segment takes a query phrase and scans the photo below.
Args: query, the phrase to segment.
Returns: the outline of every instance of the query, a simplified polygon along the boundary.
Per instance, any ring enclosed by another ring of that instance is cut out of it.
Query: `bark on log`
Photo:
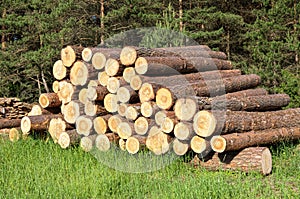
[[[300,139],[300,127],[293,127],[289,128],[270,129],[258,131],[253,131],[242,133],[235,133],[219,136],[213,136],[211,140],[211,145],[213,150],[217,152],[221,153],[225,151],[234,151],[253,146],[270,145],[282,141],[291,141]]]
[[[76,129],[72,129],[74,130],[69,130],[61,133],[59,137],[57,142],[63,150],[64,149],[65,149],[80,142],[81,137],[79,136],[81,135],[77,134]]]
[[[67,46],[61,50],[61,59],[63,63],[66,67],[70,67],[77,59],[81,59],[81,53],[83,49],[83,47],[79,46]]]
[[[62,102],[59,99],[58,94],[54,93],[44,93],[40,95],[39,100],[39,104],[40,104],[42,108],[53,107],[58,107],[60,106]]]
[[[126,142],[125,146],[127,151],[131,154],[135,154],[146,146],[146,140],[147,138],[143,136],[139,135],[134,135],[130,137],[126,140]]]
[[[22,118],[20,126],[23,133],[23,134],[27,134],[31,131],[45,131],[48,129],[51,119],[57,118],[61,118],[64,117],[60,114],[56,114],[58,115],[46,115],[30,116],[26,116]]]
[[[0,129],[8,128],[19,127],[20,127],[21,123],[21,119],[0,119]]]
[[[50,114],[57,114],[61,113],[61,111],[59,107],[47,108],[45,109],[43,108],[39,105],[33,105],[31,111],[26,115],[29,116],[41,115]]]
[[[208,170],[216,171],[220,170],[242,171],[247,173],[253,171],[257,171],[263,174],[263,175],[267,175],[271,173],[272,169],[272,158],[270,150],[266,147],[251,147],[238,151],[228,152],[220,154],[215,153],[210,160],[204,162],[199,159],[197,155],[194,158],[191,163],[196,167],[199,166]]]
[[[181,156],[185,155],[188,151],[190,149],[190,145],[187,141],[183,141],[176,138],[175,138],[172,144],[173,150],[176,155]]]

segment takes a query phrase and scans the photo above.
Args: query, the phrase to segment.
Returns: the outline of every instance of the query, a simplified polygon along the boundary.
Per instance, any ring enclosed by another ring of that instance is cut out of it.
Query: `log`
[[[117,59],[116,59],[111,58],[107,59],[105,66],[105,72],[106,72],[108,76],[112,77],[114,76],[118,76],[122,75],[123,72],[126,66],[125,66],[121,64],[120,63]]]
[[[130,121],[134,121],[135,120],[139,117],[140,113],[140,104],[138,105],[131,105],[127,107],[125,114],[126,119]]]
[[[104,86],[98,85],[100,86],[93,87],[89,87],[87,91],[87,98],[90,100],[96,101],[100,101],[104,100],[105,96],[110,93],[109,92],[108,89]]]
[[[109,93],[110,94],[105,95],[104,100],[104,106],[107,111],[111,113],[113,113],[117,112],[118,108],[118,99],[117,95]]]
[[[100,84],[100,85],[105,86],[107,86],[107,84],[109,77],[105,71],[101,72],[99,72],[98,75],[98,80]]]
[[[198,136],[193,136],[191,140],[190,141],[190,145],[192,150],[197,154],[200,159],[206,158],[212,151],[211,146],[209,141],[205,139]]]
[[[169,89],[164,88],[160,88],[157,92],[156,95],[155,100],[158,107],[162,109],[167,110],[171,109],[175,103],[175,102],[177,99]]]
[[[126,151],[126,141],[123,139],[119,139],[118,145],[119,145],[120,150],[125,151]]]
[[[149,117],[154,116],[159,110],[160,112],[160,109],[155,102],[151,101],[145,101],[147,102],[143,102],[141,105],[141,114],[145,117]]]
[[[79,136],[81,135],[77,134],[76,129],[72,129],[74,130],[69,130],[61,133],[59,137],[57,142],[63,150],[64,149],[65,149],[80,142],[81,137]]]
[[[71,101],[72,100],[75,89],[75,87],[70,83],[66,81],[63,81],[59,82],[59,91],[57,92],[58,100],[61,101],[61,104],[65,104]]]
[[[172,140],[170,136],[162,132],[157,126],[153,126],[149,131],[149,134],[146,140],[146,147],[156,155],[161,155],[166,153],[169,151],[170,147],[171,140]]]
[[[108,114],[108,111],[104,108],[106,107],[103,107],[101,103],[94,102],[90,101],[89,101],[84,104],[84,113],[89,116],[100,116]]]
[[[81,58],[81,53],[83,49],[83,47],[79,46],[67,46],[61,50],[61,59],[63,63],[66,67],[70,67],[76,60]]]
[[[136,91],[140,89],[142,85],[143,82],[142,81],[140,76],[138,75],[134,75],[130,80],[130,87],[134,90]]]
[[[220,110],[225,109],[235,111],[266,111],[277,110],[288,105],[290,101],[290,97],[288,95],[284,94],[273,94],[275,95],[256,96],[252,96],[240,98],[232,98],[227,100],[225,99],[212,99],[210,104],[204,105],[203,108],[209,110],[209,109]]]
[[[174,126],[174,134],[177,139],[182,140],[190,140],[194,135],[193,127],[192,123],[182,122],[183,121],[179,122]]]
[[[148,71],[142,74],[145,75],[155,75],[160,76],[177,75],[181,73],[183,74],[190,73],[209,71],[216,70],[230,70],[233,68],[231,62],[226,60],[221,60],[213,58],[194,57],[190,57],[185,59],[181,57],[144,57],[143,63],[139,60],[142,66],[138,66],[141,68],[143,67],[143,72]]]
[[[93,119],[93,125],[94,129],[97,134],[106,134],[104,133],[108,132],[108,121],[111,116],[112,115],[107,115],[103,116],[99,116]]]
[[[162,125],[165,119],[166,118],[170,118],[175,119],[175,113],[173,111],[169,111],[161,110],[162,111],[158,111],[155,115],[154,118],[157,125],[160,126]]]
[[[132,77],[136,75],[135,69],[132,67],[126,67],[123,72],[123,75],[122,75],[124,79],[127,83],[131,83],[130,82],[132,78]]]
[[[116,131],[120,138],[123,139],[127,139],[131,136],[135,134],[134,130],[134,126],[133,123],[129,122],[122,121],[124,122],[119,123],[117,127],[117,131]]]
[[[107,61],[107,60],[106,56],[102,53],[101,52],[97,52],[93,54],[91,62],[93,67],[98,70],[100,70],[104,68]]]
[[[108,126],[111,131],[117,133],[117,128],[122,121],[121,117],[117,115],[111,115],[113,116],[109,117],[108,122]]]
[[[59,135],[67,130],[72,129],[74,127],[64,121],[62,118],[52,118],[49,123],[48,130],[48,131],[52,138],[55,144],[57,142],[59,137],[61,136]]]
[[[58,93],[59,89],[59,81],[54,81],[52,84],[52,89],[54,93]]]
[[[175,138],[172,144],[172,147],[175,154],[179,156],[182,156],[186,154],[190,148],[190,146],[188,142],[187,141],[183,141],[176,138]]]
[[[59,114],[61,111],[59,107],[47,108],[45,109],[43,108],[39,105],[33,105],[31,111],[26,115],[28,116],[32,116],[46,114]]]
[[[148,101],[154,100],[155,99],[155,95],[159,89],[163,87],[162,85],[146,83],[143,83],[138,93],[139,97],[141,103]]]
[[[174,127],[178,122],[177,118],[173,117],[172,118],[168,117],[165,117],[160,127],[161,127],[161,131],[168,134],[172,132],[173,132]]]
[[[243,90],[235,92],[225,94],[226,99],[237,98],[247,97],[254,96],[259,96],[268,95],[268,91],[262,88],[254,88],[256,89],[251,89]],[[221,95],[220,97],[222,97]]]
[[[39,104],[40,104],[42,108],[53,107],[58,107],[60,106],[62,102],[59,99],[58,94],[54,93],[44,93],[40,95],[39,100]]]
[[[92,87],[97,87],[99,84],[97,80],[90,80],[87,86],[87,88]]]
[[[140,117],[136,119],[134,123],[134,129],[136,133],[136,134],[141,135],[146,135],[148,131],[148,129],[149,129],[155,125],[155,121],[152,119],[147,118],[143,117]]]
[[[282,141],[291,141],[300,139],[300,126],[296,127],[274,129],[270,129],[258,131],[253,131],[242,133],[235,133],[219,136],[213,136],[210,142],[213,150],[217,152],[221,153],[225,151],[234,151],[253,146],[270,145]]]
[[[111,146],[110,141],[106,135],[104,134],[100,134],[102,135],[97,135],[95,142],[95,144],[96,148],[100,151],[103,151],[104,152],[109,150]]]
[[[120,103],[118,107],[118,111],[117,111],[120,116],[125,117],[127,108],[128,108],[128,105],[125,103]]]
[[[281,110],[276,111],[260,112],[231,111],[224,112],[220,111],[211,112],[207,111],[200,111],[195,115],[194,120],[193,126],[196,133],[201,136],[206,137],[213,135],[227,134],[234,132],[242,132],[254,130],[261,130],[278,128],[287,127],[285,128],[300,126],[300,120],[297,118],[300,118],[300,108],[293,109]]]
[[[88,136],[91,134],[92,134],[93,126],[93,118],[89,116],[85,115],[83,115],[79,116],[76,120],[76,130],[79,135]]]
[[[76,61],[71,69],[70,74],[70,80],[73,85],[78,86],[83,86],[88,83],[88,80],[92,79],[96,79],[96,75],[98,74],[95,70],[90,64],[85,63],[81,61]]]
[[[135,135],[130,137],[126,140],[126,142],[125,146],[127,151],[131,154],[135,154],[146,146],[146,137],[139,135]]]
[[[90,62],[93,56],[93,52],[92,52],[91,48],[84,48],[82,51],[81,56],[83,61],[88,62]]]
[[[95,142],[97,135],[95,134],[93,135],[91,135],[86,137],[82,137],[80,141],[80,147],[84,150],[82,151],[89,152],[93,149],[94,145],[95,147]]]
[[[19,127],[20,127],[21,123],[21,119],[0,119],[0,129],[8,128]]]
[[[119,88],[126,85],[127,84],[123,78],[111,77],[108,80],[107,86],[107,90],[111,93],[115,94]]]
[[[62,111],[62,112],[64,116],[64,120],[69,123],[72,124],[74,124],[76,120],[79,116],[83,114],[83,107],[80,106],[79,103],[75,102],[76,101],[72,101],[67,104],[63,106]]]
[[[54,78],[58,80],[61,80],[67,77],[67,69],[66,67],[61,60],[58,60],[54,63],[52,71],[53,73]]]
[[[270,150],[266,147],[251,147],[238,151],[228,152],[220,154],[215,153],[210,160],[206,161],[201,161],[196,154],[194,158],[191,163],[196,167],[200,167],[204,168],[208,170],[216,171],[220,170],[241,171],[248,173],[248,172],[255,171],[262,173],[263,175],[267,175],[271,173],[272,169],[272,156]]]
[[[84,88],[80,89],[78,96],[79,101],[83,104],[87,103],[89,101],[88,96],[88,89],[87,88]]]
[[[186,121],[191,121],[193,118],[195,114],[198,109],[198,106],[194,99],[190,98],[181,98],[177,100],[176,101],[174,107],[174,112],[176,116],[179,120]]]
[[[123,86],[119,88],[116,95],[117,95],[117,99],[122,103],[135,103],[139,101],[139,96],[137,92],[130,87],[131,86],[125,85],[127,86]]]
[[[57,118],[61,118],[64,117],[60,114],[56,114],[58,115],[46,115],[30,116],[26,116],[22,118],[20,125],[23,134],[29,134],[30,131],[45,131],[48,129],[51,119]]]
[[[21,137],[21,135],[20,131],[21,131],[19,127],[17,128],[11,128],[9,131],[9,140],[12,142],[18,141]]]

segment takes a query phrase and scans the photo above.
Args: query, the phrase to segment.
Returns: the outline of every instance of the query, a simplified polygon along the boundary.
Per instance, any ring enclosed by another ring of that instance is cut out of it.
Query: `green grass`
[[[99,163],[95,157],[89,153],[85,153],[79,148],[72,148],[67,150],[63,150],[57,145],[49,141],[29,139],[29,140],[12,143],[0,140],[0,198],[114,198],[297,198],[300,194],[300,151],[295,144],[282,144],[272,149],[273,157],[273,173],[266,178],[255,172],[247,174],[240,172],[230,172],[226,171],[214,172],[206,171],[202,169],[196,169],[183,162],[182,158],[174,160],[167,166],[160,170],[144,173],[131,173],[119,171],[108,167],[106,159],[103,163]],[[141,164],[146,164],[150,162],[161,161],[160,159],[150,159],[150,161],[142,161],[134,156],[129,157],[122,159],[119,154],[117,157],[121,159],[115,161],[118,165],[123,164],[123,168],[130,167],[134,167],[128,163],[135,160]],[[140,156],[146,158],[147,154]]]

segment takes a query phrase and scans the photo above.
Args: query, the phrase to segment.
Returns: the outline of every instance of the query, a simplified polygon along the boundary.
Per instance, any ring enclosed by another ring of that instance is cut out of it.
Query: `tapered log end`
[[[74,63],[76,59],[76,54],[74,50],[71,46],[67,46],[67,47],[62,49],[61,52],[61,59],[64,65],[68,67],[72,66],[73,62]]]
[[[172,93],[169,89],[163,88],[162,88],[158,90],[156,96],[156,101],[157,105],[159,108],[167,110],[171,108],[174,103],[174,98]]]
[[[91,59],[93,55],[92,50],[89,48],[84,48],[82,51],[82,58],[85,62],[89,62]]]
[[[121,139],[127,139],[133,134],[132,129],[129,123],[127,122],[122,122],[118,125],[117,129],[117,133]]]
[[[137,139],[134,137],[130,137],[126,140],[126,144],[125,146],[127,151],[131,154],[135,154],[139,151],[140,147],[140,143],[139,143],[138,139]]]
[[[152,85],[148,83],[143,83],[139,91],[139,96],[141,103],[149,101],[155,98],[155,93],[154,93]]]
[[[80,86],[86,85],[89,74],[87,66],[82,62],[81,61],[76,61],[71,69],[70,74],[70,80],[73,85],[82,85]]]
[[[198,136],[194,136],[191,140],[190,142],[191,148],[194,152],[200,154],[204,152],[209,146],[207,146],[208,142],[206,142],[206,140]]]
[[[185,142],[183,142],[177,139],[176,138],[173,142],[173,150],[176,155],[181,156],[185,155],[188,152],[189,148],[189,144]]]
[[[67,69],[61,60],[57,60],[54,64],[53,66],[53,70],[52,68],[54,78],[58,80],[61,80],[65,78],[67,73]]]
[[[119,62],[115,59],[110,58],[106,61],[105,66],[105,71],[107,74],[107,75],[112,77],[113,76],[117,75],[119,71],[120,67],[120,66]]]
[[[107,86],[109,77],[105,71],[101,72],[99,72],[98,75],[98,80],[100,84],[100,85],[105,86]]]
[[[131,79],[136,75],[135,69],[132,67],[128,67],[126,68],[125,68],[123,72],[123,76],[124,80],[128,83],[130,83]]]
[[[147,133],[149,126],[147,119],[144,117],[139,117],[139,118],[135,120],[134,125],[135,132],[139,135],[145,135]]]
[[[148,65],[147,60],[143,57],[138,57],[135,62],[135,70],[138,74],[142,75],[146,73],[148,69]]]
[[[136,91],[140,89],[142,85],[142,81],[139,75],[135,75],[131,78],[130,82],[130,86],[133,90],[137,90]]]
[[[265,148],[262,153],[262,173],[265,175],[267,175],[271,173],[272,169],[272,156],[270,150],[267,148]]]
[[[99,70],[104,68],[107,60],[106,59],[105,55],[99,52],[98,52],[94,54],[92,58],[92,64],[95,69]]]
[[[12,142],[18,141],[20,138],[20,133],[18,129],[16,128],[11,128],[9,131],[9,140]]]
[[[187,98],[181,98],[177,100],[174,106],[174,111],[177,118],[184,121],[188,121],[192,120],[192,119],[195,114],[197,109],[197,105],[195,101],[191,99]]]
[[[70,137],[66,132],[62,132],[59,137],[58,140],[58,142],[57,142],[63,150],[64,149],[65,149],[69,147],[70,145]]]
[[[94,130],[95,130],[97,134],[105,134],[107,131],[107,123],[104,119],[104,118],[99,116],[99,117],[94,118],[93,123]]]
[[[121,51],[120,56],[120,60],[122,64],[126,66],[133,65],[137,58],[137,53],[135,49],[131,47],[124,47]]]
[[[26,116],[22,118],[21,121],[21,129],[22,133],[26,135],[27,134],[30,132],[31,128],[31,122],[29,117]]]
[[[97,149],[104,152],[109,150],[111,145],[110,146],[110,142],[108,138],[105,134],[101,134],[103,135],[98,135],[95,141],[95,145]]]
[[[211,112],[205,111],[200,111],[194,116],[193,123],[193,128],[196,134],[203,137],[208,137],[212,135],[213,134],[216,127],[216,120],[214,116]]]
[[[107,111],[111,113],[117,112],[118,108],[118,99],[117,95],[113,94],[107,94],[104,99],[104,106]]]
[[[224,152],[226,148],[226,141],[223,137],[219,136],[213,136],[210,141],[211,146],[213,150],[214,151],[220,153]]]

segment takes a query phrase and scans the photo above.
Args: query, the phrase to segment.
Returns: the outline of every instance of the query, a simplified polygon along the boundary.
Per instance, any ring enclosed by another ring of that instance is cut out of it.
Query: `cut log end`
[[[128,139],[131,135],[132,137],[133,131],[133,130],[131,126],[128,122],[122,122],[118,125],[117,129],[117,133],[121,139]]]
[[[145,135],[147,132],[149,128],[149,124],[147,119],[144,117],[139,117],[139,118],[135,120],[134,125],[135,132],[139,135]]]
[[[138,57],[135,62],[135,70],[138,74],[142,75],[146,73],[148,69],[148,65],[147,60],[143,57]]]
[[[126,115],[126,111],[128,107],[127,104],[123,103],[120,103],[118,107],[118,114],[123,117],[127,116]]]
[[[109,150],[111,146],[110,142],[108,138],[105,134],[101,134],[103,135],[98,135],[95,141],[95,145],[96,147],[99,151],[103,151],[104,152]]]
[[[21,136],[18,128],[11,128],[9,131],[9,140],[12,142],[18,141],[19,140]]]
[[[58,140],[58,144],[62,147],[60,148],[65,149],[69,147],[70,145],[70,141],[71,143],[70,137],[66,132],[62,132],[59,137]]]
[[[145,117],[151,117],[153,114],[153,110],[151,102],[143,102],[141,105],[141,114]]]
[[[173,131],[174,127],[174,121],[168,117],[166,117],[163,121],[161,125],[161,130],[165,133],[171,133]]]
[[[130,86],[133,90],[137,90],[136,91],[140,89],[142,85],[142,81],[139,75],[135,75],[131,78],[130,82]]]
[[[156,124],[160,126],[162,125],[164,121],[167,116],[165,112],[164,111],[160,111],[156,113],[154,117],[155,119]]]
[[[88,152],[92,150],[94,145],[95,139],[95,138],[91,136],[92,137],[88,136],[90,137],[82,137],[80,143],[80,147],[86,152]]]
[[[126,144],[125,146],[127,151],[131,154],[136,154],[140,149],[140,145],[139,140],[134,137],[130,137],[126,140]]]
[[[95,130],[97,134],[105,134],[107,131],[107,127],[108,129],[107,123],[104,118],[99,116],[99,117],[94,118],[93,123],[94,130]]]
[[[213,150],[219,153],[221,153],[225,151],[226,147],[226,141],[223,137],[219,136],[213,136],[211,139],[210,143]]]
[[[61,80],[65,78],[67,74],[67,69],[61,60],[58,60],[54,63],[52,71],[53,73],[54,78],[58,80]]]
[[[89,101],[88,98],[88,89],[86,88],[82,88],[79,93],[79,96],[78,97],[80,102],[83,104],[87,103]]]
[[[117,128],[122,121],[120,117],[118,115],[115,115],[111,116],[108,120],[108,125],[109,129],[113,132],[117,132]]]
[[[120,65],[118,61],[115,59],[110,58],[106,61],[105,66],[105,72],[108,74],[106,75],[113,77],[111,76],[116,76],[118,73],[120,69]]]
[[[131,79],[136,75],[135,69],[132,67],[128,67],[126,68],[125,68],[123,72],[123,76],[124,80],[128,83],[130,83]]]
[[[118,99],[117,95],[113,94],[107,94],[104,99],[104,106],[107,111],[111,113],[117,112],[118,108]]]
[[[98,52],[94,54],[92,58],[92,64],[95,69],[99,70],[104,68],[106,63],[106,58],[104,54],[99,52]]]
[[[272,169],[272,156],[270,150],[267,148],[265,148],[262,153],[262,171],[263,175],[267,175],[271,173]]]
[[[196,134],[203,137],[207,137],[211,136],[214,132],[216,125],[216,120],[213,114],[207,111],[200,111],[194,116],[193,123],[193,128]]]
[[[107,86],[109,77],[105,71],[101,72],[99,72],[98,75],[98,80],[100,84],[100,85],[105,86]]]
[[[130,120],[134,120],[132,121],[136,120],[139,115],[139,113],[137,109],[135,107],[129,106],[126,110],[125,115],[126,119]]]
[[[182,140],[186,140],[190,139],[192,134],[193,134],[192,128],[190,128],[189,124],[181,122],[180,122],[176,124],[174,128],[174,134],[177,139]]]
[[[61,101],[59,99],[58,94],[54,93],[44,93],[40,95],[39,100],[39,104],[40,104],[42,108],[53,107],[59,107],[61,105]]]
[[[85,62],[89,62],[91,59],[93,55],[92,50],[89,48],[84,48],[82,51],[82,58]]]
[[[59,89],[59,81],[54,81],[52,84],[52,89],[54,93],[58,93]]]
[[[156,96],[156,101],[157,105],[159,108],[167,110],[171,108],[175,102],[174,103],[174,98],[172,93],[169,89],[163,88],[162,88],[158,90]]]
[[[79,118],[80,112],[80,108],[78,104],[79,103],[77,103],[73,101],[71,101],[71,102],[64,106],[63,109],[64,118],[66,121],[67,122],[71,124],[74,124],[77,118],[78,116]]]
[[[157,155],[161,155],[164,154],[169,151],[169,147],[170,147],[168,140],[168,136],[159,130],[159,128],[155,126],[154,126],[149,130],[149,134],[147,138],[146,143],[147,148]]]
[[[77,133],[81,135],[86,136],[90,135],[93,125],[93,123],[91,119],[89,117],[85,116],[79,116],[76,120],[76,129]]]
[[[139,96],[141,103],[149,101],[154,99],[155,97],[155,93],[154,93],[152,85],[148,83],[143,83],[139,91]]]
[[[22,118],[21,121],[21,129],[22,133],[26,135],[27,134],[30,132],[31,128],[31,122],[29,117],[26,116]]]
[[[196,102],[192,99],[186,98],[181,98],[177,100],[174,106],[174,111],[177,118],[184,121],[188,121],[192,120],[192,119],[195,114],[197,110],[197,106]]]
[[[48,131],[52,138],[55,143],[56,143],[59,137],[62,132],[65,132],[67,126],[65,122],[66,121],[64,121],[60,118],[54,118],[50,120],[49,124]]]
[[[64,65],[68,67],[72,66],[72,65],[76,60],[76,54],[74,50],[71,46],[67,46],[67,47],[62,49],[61,52],[61,59]]]
[[[120,87],[120,83],[118,79],[115,77],[111,77],[108,79],[107,88],[107,89],[109,92],[115,94],[113,93],[117,93],[117,91]]]
[[[119,139],[119,143],[118,141],[119,145],[119,147],[122,151],[126,151],[126,141],[123,139]]]
[[[190,142],[191,148],[194,152],[200,154],[204,152],[209,146],[206,146],[210,143],[209,142],[205,140],[205,139],[198,136],[194,136],[191,140]]]
[[[185,155],[188,152],[189,148],[189,144],[187,142],[183,142],[177,139],[176,138],[173,142],[173,150],[176,155],[181,156]]]
[[[65,104],[71,101],[74,91],[74,88],[72,84],[67,82],[60,82],[60,88],[57,94],[59,100],[64,104]]]
[[[73,85],[80,85],[82,86],[86,84],[88,79],[89,73],[87,66],[82,62],[81,61],[76,61],[71,69],[70,74],[70,80]]]
[[[137,53],[135,49],[131,47],[124,47],[121,51],[120,56],[120,60],[122,64],[126,66],[133,65],[135,62],[137,58]]]

